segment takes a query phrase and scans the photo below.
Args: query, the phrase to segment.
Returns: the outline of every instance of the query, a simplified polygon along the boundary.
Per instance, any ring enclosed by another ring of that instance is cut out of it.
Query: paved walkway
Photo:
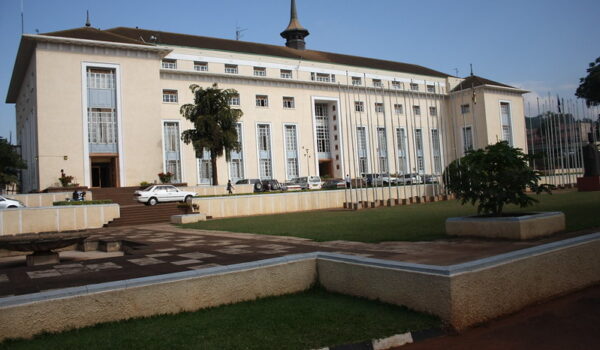
[[[234,264],[265,259],[292,254],[319,251],[335,252],[374,258],[437,265],[450,265],[520,249],[547,242],[553,239],[523,242],[464,239],[441,240],[430,242],[387,242],[375,244],[341,241],[333,241],[320,243],[301,238],[183,229],[167,224],[97,229],[89,231],[90,239],[119,240],[126,246],[126,254],[103,254],[98,252],[78,253],[62,253],[61,264],[28,267],[24,264],[25,256],[0,259],[0,296],[19,295],[54,289],[92,284],[217,266]]]

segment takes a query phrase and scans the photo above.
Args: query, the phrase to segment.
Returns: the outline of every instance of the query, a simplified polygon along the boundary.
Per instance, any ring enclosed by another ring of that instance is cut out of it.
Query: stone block
[[[197,214],[193,214],[175,215],[171,216],[171,223],[177,224],[181,224],[194,223],[200,221],[206,221],[207,218],[205,214],[199,213]]]
[[[27,266],[34,266],[52,264],[57,264],[60,262],[58,253],[50,251],[45,252],[37,252],[26,256],[26,262]]]

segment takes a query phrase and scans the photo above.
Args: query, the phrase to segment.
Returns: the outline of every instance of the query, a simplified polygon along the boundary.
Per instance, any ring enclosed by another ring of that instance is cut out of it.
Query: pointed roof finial
[[[86,21],[85,25],[86,27],[90,27],[91,25],[89,15],[89,10],[86,10]]]
[[[287,40],[285,46],[297,49],[304,50],[305,46],[304,37],[308,36],[309,32],[301,25],[298,19],[296,5],[296,0],[291,0],[290,22],[287,27],[280,35]]]

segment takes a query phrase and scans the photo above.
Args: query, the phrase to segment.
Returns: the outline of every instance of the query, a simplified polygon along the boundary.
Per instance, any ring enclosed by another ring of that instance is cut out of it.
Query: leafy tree
[[[580,78],[580,85],[577,89],[575,95],[586,100],[586,103],[588,107],[600,105],[600,56],[595,61],[590,63],[587,70],[588,74],[585,78]]]
[[[229,104],[231,98],[238,95],[237,91],[232,89],[223,90],[218,88],[216,82],[213,86],[205,89],[195,84],[190,85],[190,89],[194,96],[194,103],[184,105],[179,109],[182,116],[191,121],[194,125],[194,129],[185,130],[182,134],[182,140],[187,144],[192,143],[197,155],[200,154],[207,148],[210,152],[212,171],[213,185],[218,185],[217,168],[216,160],[225,152],[227,160],[230,160],[230,151],[239,151],[241,146],[239,143],[236,128],[236,124],[243,114],[240,109],[232,109]]]
[[[5,188],[9,184],[18,182],[18,174],[20,169],[26,169],[26,165],[19,154],[16,152],[15,147],[8,142],[5,138],[0,138],[0,188]]]
[[[550,193],[550,186],[538,183],[541,174],[528,166],[529,156],[523,153],[521,149],[511,147],[505,140],[492,145],[488,145],[486,148],[468,152],[465,156],[450,163],[445,170],[443,178],[449,191],[455,194],[457,199],[461,200],[463,205],[469,201],[473,206],[478,202],[477,208],[479,215],[502,216],[504,204],[514,204],[525,207],[537,202],[535,198],[528,196],[525,192],[527,188],[538,194],[543,191]]]

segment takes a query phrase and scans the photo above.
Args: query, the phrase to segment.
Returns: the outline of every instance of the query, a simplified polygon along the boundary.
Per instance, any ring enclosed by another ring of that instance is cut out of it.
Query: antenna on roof
[[[239,41],[242,37],[242,32],[243,32],[249,29],[246,28],[242,29],[241,27],[237,26],[237,24],[236,23],[236,28],[235,35],[236,39],[234,39]]]
[[[473,72],[473,66],[471,62],[470,67],[470,75],[473,76],[474,75]]]
[[[22,36],[24,33],[24,9],[23,0],[21,0],[21,22]]]
[[[91,25],[89,15],[89,10],[86,10],[86,21],[85,25],[86,27],[90,27]]]

